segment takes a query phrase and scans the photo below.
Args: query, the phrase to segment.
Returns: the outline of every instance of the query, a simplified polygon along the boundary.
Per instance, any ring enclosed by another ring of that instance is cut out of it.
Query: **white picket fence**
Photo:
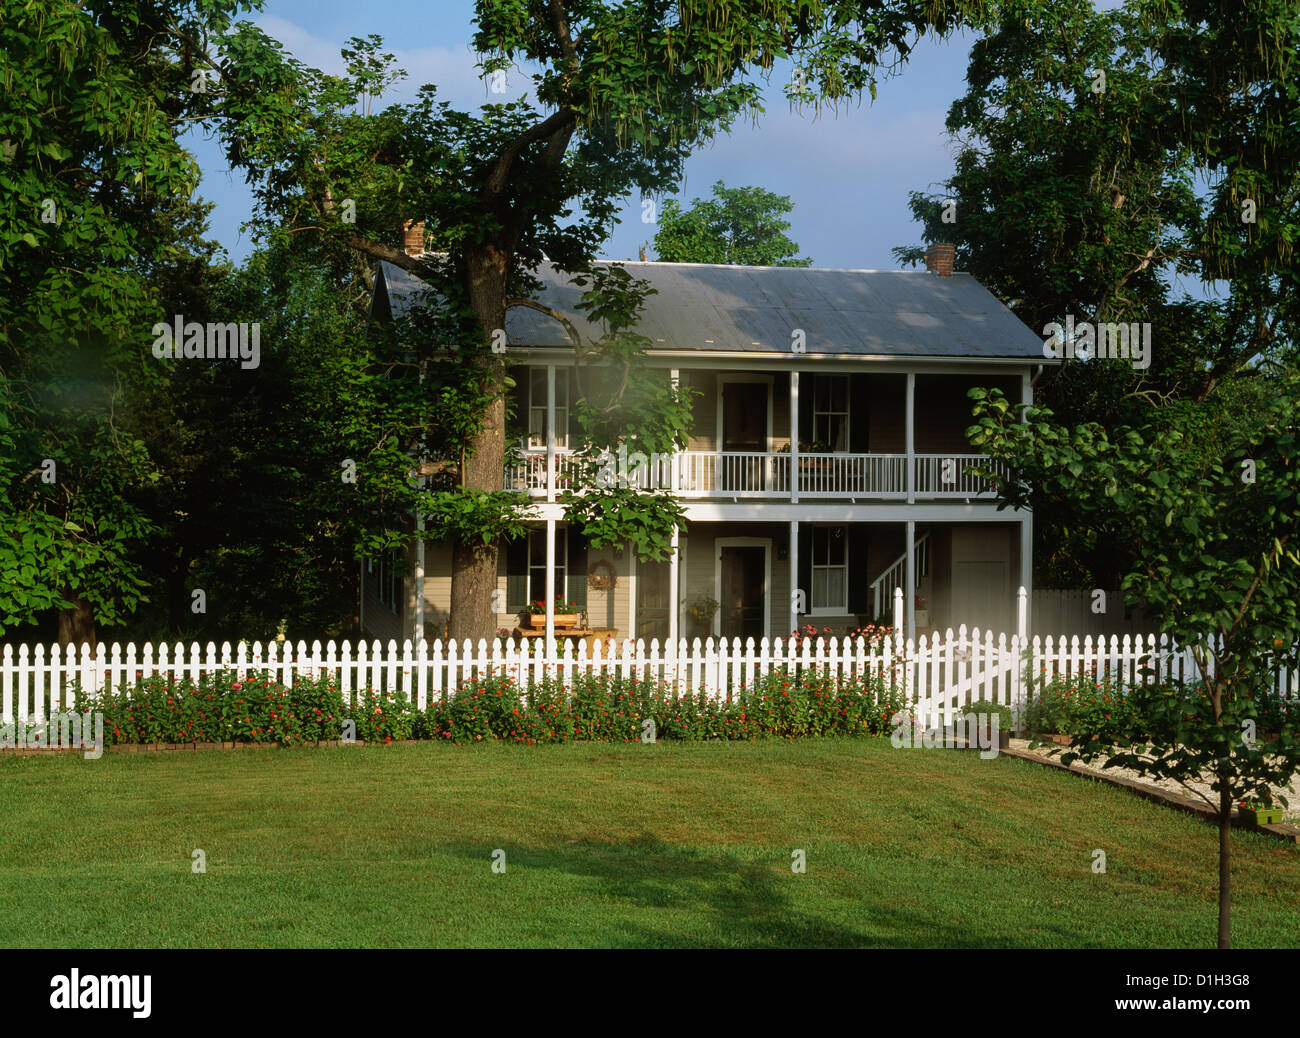
[[[224,668],[245,676],[265,672],[288,686],[298,679],[330,675],[350,704],[366,690],[401,692],[422,710],[468,681],[494,674],[509,675],[524,691],[552,676],[568,686],[583,672],[604,673],[657,681],[678,691],[728,698],[773,671],[820,671],[842,680],[883,676],[902,691],[916,719],[927,726],[952,723],[953,714],[970,701],[987,700],[1015,708],[1024,701],[1031,677],[1049,681],[1056,676],[1091,675],[1128,686],[1144,679],[1139,669],[1149,662],[1159,680],[1192,680],[1200,676],[1191,652],[1172,647],[1163,636],[1026,638],[963,628],[917,642],[887,638],[881,643],[768,639],[665,643],[626,640],[608,649],[577,644],[502,641],[410,643],[261,643],[168,645],[74,647],[5,645],[0,660],[0,722],[40,721],[71,707],[78,688],[83,692],[76,706],[87,710],[99,694],[151,676],[198,677]],[[1273,689],[1282,696],[1300,696],[1300,670],[1277,668]]]

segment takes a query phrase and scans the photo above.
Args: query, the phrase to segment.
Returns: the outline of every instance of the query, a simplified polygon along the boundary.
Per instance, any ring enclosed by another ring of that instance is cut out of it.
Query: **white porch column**
[[[916,563],[915,554],[915,522],[910,520],[906,522],[906,550],[904,602],[906,621],[906,636],[910,639],[916,639],[915,616]]]
[[[1032,533],[1033,525],[1031,513],[1026,513],[1020,522],[1020,585],[1025,590],[1024,609],[1024,619],[1025,629],[1018,633],[1027,637],[1032,624]]]
[[[789,610],[790,614],[790,622],[789,631],[793,632],[799,628],[798,594],[802,589],[798,588],[799,572],[798,541],[798,533],[799,523],[796,519],[790,522],[790,544],[788,554],[790,573],[789,585],[791,589]]]
[[[555,587],[556,533],[556,521],[549,518],[546,522],[546,571],[544,584],[546,597],[545,602],[546,610],[545,637],[548,654],[554,641],[554,613],[555,599],[557,592]]]
[[[681,491],[681,459],[679,447],[675,443],[670,463],[671,483],[669,491],[673,496]],[[670,381],[674,394],[680,389],[680,371],[676,368],[671,368],[669,373]],[[674,532],[673,543],[674,561],[676,557],[677,541],[677,536]]]
[[[679,609],[678,605],[680,576],[679,570],[680,564],[680,530],[674,526],[671,541],[670,568],[669,573],[669,597],[670,601],[669,614],[669,637],[670,643],[676,646],[680,636],[679,627]]]
[[[555,463],[555,442],[556,438],[555,421],[556,379],[556,368],[553,364],[547,366],[547,411],[546,444],[547,457],[546,464],[546,500],[554,503],[556,478]]]
[[[792,504],[799,501],[799,447],[798,440],[799,418],[799,370],[793,369],[790,374],[790,474],[789,478]],[[792,551],[791,558],[795,558]]]
[[[629,570],[628,583],[628,638],[635,640],[636,636],[637,614],[637,559],[629,541],[624,548]]]
[[[915,374],[909,371],[906,376],[905,415],[906,486],[908,504],[915,503],[915,461],[914,438],[914,416]],[[913,587],[908,588],[908,600],[910,603],[914,591]],[[911,607],[908,606],[908,616],[911,617]],[[909,532],[909,552],[911,540]],[[909,553],[909,567],[911,558]]]
[[[412,637],[412,645],[417,648],[424,639],[425,597],[425,541],[423,536],[425,522],[423,514],[417,511],[416,527],[417,531],[416,545],[415,576],[414,631]]]
[[[1024,604],[1024,616],[1025,629],[1019,633],[1026,638],[1032,628],[1032,603],[1033,587],[1032,558],[1033,524],[1032,512],[1026,510],[1021,520],[1020,539],[1020,583],[1026,593]],[[1027,371],[1021,374],[1021,403],[1031,405],[1033,401],[1033,388],[1031,374]]]

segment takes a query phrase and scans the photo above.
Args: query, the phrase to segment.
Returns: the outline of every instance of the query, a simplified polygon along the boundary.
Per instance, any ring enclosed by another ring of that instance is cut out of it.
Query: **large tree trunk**
[[[498,547],[495,541],[485,545],[477,538],[460,539],[453,547],[449,636],[455,639],[493,638],[498,628],[493,596],[497,588]],[[505,445],[504,359],[487,351],[485,347],[478,363],[486,373],[492,401],[484,411],[481,427],[469,442],[461,472],[461,487],[491,492],[502,489]],[[507,254],[490,244],[473,250],[467,256],[470,304],[481,325],[486,344],[493,329],[504,328],[505,316]]]
[[[1230,880],[1231,816],[1232,804],[1229,792],[1225,789],[1220,791],[1219,820],[1219,858],[1218,945],[1219,949],[1230,949],[1230,909],[1231,887]]]
[[[78,646],[87,642],[93,649],[97,644],[96,626],[90,604],[84,599],[69,593],[68,597],[74,601],[75,609],[59,611],[58,640],[61,647],[66,648],[71,645]]]

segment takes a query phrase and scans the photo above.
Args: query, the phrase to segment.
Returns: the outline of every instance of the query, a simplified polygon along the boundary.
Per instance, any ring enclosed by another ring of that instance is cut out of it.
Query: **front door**
[[[670,561],[637,563],[636,588],[636,636],[648,644],[656,637],[663,645],[670,638],[669,619],[670,595]]]
[[[722,545],[719,550],[719,598],[720,632],[724,638],[760,639],[766,635],[766,547],[761,545],[751,546]]]
[[[766,459],[760,456],[767,452],[768,388],[767,382],[727,381],[722,384],[722,413],[721,448],[723,455],[722,489],[731,492],[761,491],[765,484]],[[760,457],[726,457],[735,453]]]

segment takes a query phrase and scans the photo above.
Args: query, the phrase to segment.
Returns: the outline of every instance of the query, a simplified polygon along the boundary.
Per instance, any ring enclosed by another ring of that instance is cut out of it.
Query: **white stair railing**
[[[905,579],[907,553],[903,552],[871,585],[873,608],[873,617],[881,617],[895,587],[901,587]],[[921,536],[916,542],[916,582],[919,589],[921,579],[928,575],[928,556],[928,533]]]

